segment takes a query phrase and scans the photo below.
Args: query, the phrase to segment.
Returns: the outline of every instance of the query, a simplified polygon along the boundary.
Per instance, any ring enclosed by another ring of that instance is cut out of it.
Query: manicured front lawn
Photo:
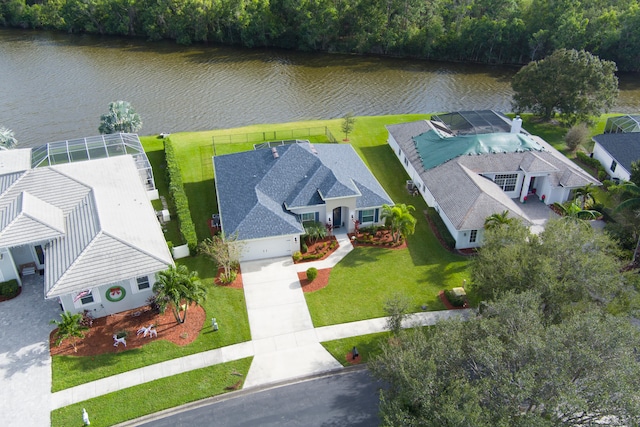
[[[353,347],[357,348],[360,358],[360,363],[367,363],[373,357],[380,354],[380,344],[385,341],[392,335],[389,331],[365,335],[329,341],[321,343],[326,350],[344,366],[352,365],[346,360],[345,356],[352,351]]]
[[[186,264],[190,270],[196,270],[208,286],[208,298],[203,306],[207,314],[207,320],[215,316],[221,328],[216,333],[212,332],[209,321],[205,321],[199,337],[192,344],[182,347],[160,340],[155,341],[141,348],[117,353],[111,353],[90,357],[56,356],[52,358],[52,391],[57,391],[102,378],[152,364],[249,340],[251,339],[243,290],[213,286],[214,273],[211,267],[212,262],[201,256],[179,260],[178,263]]]
[[[75,404],[51,412],[51,423],[53,427],[82,426],[82,408],[87,409],[92,427],[110,426],[146,415],[209,397],[227,393],[226,388],[245,378],[253,357],[243,359],[196,370],[146,383]]]

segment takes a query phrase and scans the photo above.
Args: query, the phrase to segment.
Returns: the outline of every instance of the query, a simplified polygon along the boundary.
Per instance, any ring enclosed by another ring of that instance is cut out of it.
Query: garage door
[[[245,241],[243,253],[241,260],[244,261],[287,256],[292,256],[292,237],[283,237],[255,240],[249,240]]]

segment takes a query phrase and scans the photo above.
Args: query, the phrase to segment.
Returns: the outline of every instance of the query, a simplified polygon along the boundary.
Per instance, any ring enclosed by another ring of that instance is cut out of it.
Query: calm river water
[[[454,64],[387,58],[301,53],[277,50],[251,50],[214,46],[179,46],[169,42],[147,43],[143,41],[0,29],[0,125],[12,129],[21,146],[37,145],[47,142],[98,134],[99,117],[107,111],[109,102],[121,99],[131,102],[143,119],[141,134],[233,127],[250,124],[343,117],[349,110],[358,115],[376,115],[482,109],[510,111],[511,95],[510,80],[516,70],[510,68]],[[640,75],[621,76],[621,93],[616,112],[640,112]]]

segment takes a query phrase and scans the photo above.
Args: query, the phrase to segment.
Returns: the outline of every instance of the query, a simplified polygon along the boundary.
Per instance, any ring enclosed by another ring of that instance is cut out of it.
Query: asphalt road
[[[201,406],[138,425],[153,427],[164,426],[187,426],[191,427],[210,426],[259,426],[263,427],[276,426],[320,426],[327,427],[350,426],[379,426],[378,412],[378,394],[379,384],[375,382],[366,369],[344,372],[340,372],[336,374],[277,387],[251,393],[242,393],[238,396],[209,403],[205,403]]]

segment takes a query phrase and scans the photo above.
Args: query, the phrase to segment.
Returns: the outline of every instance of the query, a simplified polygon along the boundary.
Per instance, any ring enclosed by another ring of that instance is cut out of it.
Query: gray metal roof
[[[30,169],[13,177],[11,184],[0,193],[0,212],[7,213],[14,219],[22,220],[21,240],[4,241],[0,246],[10,247],[33,242],[36,237],[45,245],[45,293],[47,297],[53,297],[160,271],[173,264],[163,234],[138,173],[134,160],[130,155]],[[13,229],[17,222],[0,221],[0,238],[3,234],[16,236]],[[45,235],[53,230],[59,232],[62,227],[63,235]]]
[[[356,197],[356,208],[376,207],[393,202],[349,144],[320,144],[299,143],[213,157],[217,195],[223,231],[229,235],[237,233],[240,240],[305,233],[297,217],[287,210],[324,204],[326,199]],[[277,152],[277,158],[272,151]]]
[[[631,172],[631,163],[640,159],[640,132],[633,132],[631,133],[612,133],[596,135],[593,140],[598,143],[615,159],[617,163],[621,165],[629,172]]]
[[[501,113],[490,110],[474,110],[472,111],[462,111],[443,114],[432,115],[432,120],[444,123],[452,131],[456,134],[464,135],[465,134],[484,134],[493,133],[510,132],[511,126],[511,120]]]

